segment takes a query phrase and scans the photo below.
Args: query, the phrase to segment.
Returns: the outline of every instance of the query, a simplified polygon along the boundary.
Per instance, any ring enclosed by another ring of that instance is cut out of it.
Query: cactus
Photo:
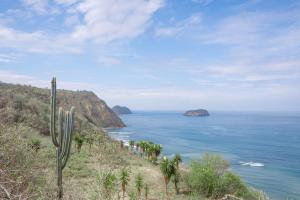
[[[56,147],[57,169],[57,174],[58,198],[61,199],[63,195],[62,180],[62,171],[66,165],[69,157],[71,145],[73,128],[74,120],[73,122],[74,116],[74,107],[72,107],[70,111],[64,111],[60,106],[58,114],[58,130],[56,133],[56,80],[57,79],[53,78],[51,84],[51,100],[50,104],[51,108],[50,125],[50,132],[54,146]]]

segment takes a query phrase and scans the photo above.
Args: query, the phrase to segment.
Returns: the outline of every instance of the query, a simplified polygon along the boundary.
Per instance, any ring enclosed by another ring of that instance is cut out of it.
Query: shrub
[[[190,171],[187,176],[187,183],[190,188],[194,191],[206,197],[208,197],[212,196],[214,190],[214,186],[216,185],[218,181],[218,177],[210,167],[204,166],[203,166],[197,162],[192,162]]]
[[[218,175],[223,175],[229,167],[229,165],[228,161],[223,158],[219,155],[215,154],[211,154],[205,153],[201,160],[199,162],[200,165],[204,167],[210,168],[211,169]]]
[[[83,145],[84,141],[84,137],[82,135],[78,134],[76,134],[74,138],[75,142],[76,142],[76,146],[78,153],[80,153],[82,145]]]
[[[31,140],[29,146],[34,150],[37,152],[40,148],[41,144],[41,141],[38,139],[34,139],[36,138],[32,139]]]
[[[186,177],[185,177],[187,185],[191,188],[192,192],[204,197],[218,199],[223,197],[228,194],[247,199],[254,199],[254,194],[249,191],[249,190],[240,178],[240,177],[232,172],[228,172],[227,169],[229,166],[228,162],[220,156],[216,155],[205,154],[201,160],[197,161],[192,161],[190,167],[190,171],[188,171]]]
[[[35,156],[29,146],[27,141],[22,137],[22,134],[32,130],[22,126],[12,127],[9,128],[4,126],[0,125],[0,178],[1,182],[0,195],[0,199],[18,199],[22,197],[22,199],[26,199],[39,194],[36,188],[31,187],[39,179],[41,179],[39,172],[32,173],[32,168],[35,164]]]

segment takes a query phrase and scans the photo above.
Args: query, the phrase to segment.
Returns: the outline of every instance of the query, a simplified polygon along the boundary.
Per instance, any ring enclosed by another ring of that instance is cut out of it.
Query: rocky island
[[[120,115],[121,114],[132,114],[131,110],[128,108],[124,106],[121,106],[117,105],[112,108],[112,109],[115,113]]]
[[[189,110],[184,113],[184,116],[209,116],[209,112],[207,110],[203,109],[199,109],[195,110]]]

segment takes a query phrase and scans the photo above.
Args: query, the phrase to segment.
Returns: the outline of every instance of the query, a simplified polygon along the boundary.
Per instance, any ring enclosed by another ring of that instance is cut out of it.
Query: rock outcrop
[[[185,116],[209,116],[209,112],[207,110],[203,109],[198,109],[196,110],[190,110],[185,112],[184,115]]]
[[[119,115],[124,114],[132,114],[131,110],[128,108],[124,106],[121,106],[117,105],[112,108],[112,109],[115,113]]]

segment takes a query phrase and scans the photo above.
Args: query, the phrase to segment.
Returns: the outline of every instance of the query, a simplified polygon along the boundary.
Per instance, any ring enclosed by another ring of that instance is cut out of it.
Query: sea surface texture
[[[163,155],[171,156],[180,152],[187,166],[191,159],[199,159],[203,153],[208,152],[221,154],[230,161],[232,170],[240,174],[243,179],[250,185],[266,192],[272,199],[279,200],[287,199],[292,200],[296,199],[300,200],[300,113],[271,113],[221,112],[210,112],[211,116],[207,117],[189,117],[183,116],[182,112],[140,111],[133,114],[120,116],[127,126],[121,129],[109,129],[108,131],[113,138],[126,141],[133,140],[147,140],[162,144],[164,148]]]

